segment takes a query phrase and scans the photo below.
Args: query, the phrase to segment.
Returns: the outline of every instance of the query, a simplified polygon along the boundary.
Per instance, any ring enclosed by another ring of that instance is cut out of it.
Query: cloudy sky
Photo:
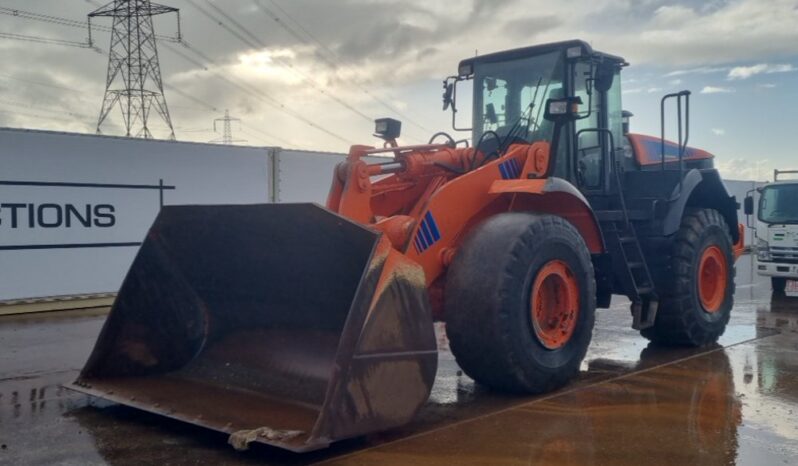
[[[374,143],[372,118],[389,115],[403,120],[405,142],[425,142],[433,132],[450,129],[449,115],[441,111],[441,79],[455,72],[460,58],[516,47],[574,38],[586,39],[596,49],[625,57],[633,66],[624,70],[624,107],[634,113],[633,131],[659,134],[659,98],[666,92],[687,89],[694,91],[691,144],[714,152],[726,178],[767,179],[775,168],[798,168],[798,150],[793,138],[798,128],[798,0],[722,0],[694,1],[626,0],[473,0],[438,2],[427,0],[163,0],[165,4],[180,8],[185,43],[158,42],[166,95],[178,140],[208,141],[221,136],[213,131],[213,120],[228,110],[242,122],[234,125],[234,137],[252,144],[343,151],[352,143]],[[110,35],[102,29],[93,31],[98,51],[80,47],[12,39],[10,35],[84,43],[88,33],[78,23],[104,2],[97,0],[0,0],[0,51],[4,61],[0,74],[0,125],[93,133],[104,89]],[[176,18],[169,16],[156,19],[157,33],[166,38],[176,35]],[[115,114],[104,133],[119,134],[118,118]],[[166,136],[163,125],[152,124],[155,136]],[[109,19],[97,19],[97,25],[109,27]]]

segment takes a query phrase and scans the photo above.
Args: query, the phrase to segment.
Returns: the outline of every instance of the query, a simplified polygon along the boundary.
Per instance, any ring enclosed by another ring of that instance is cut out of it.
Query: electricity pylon
[[[150,113],[153,108],[166,124],[170,133],[169,139],[175,140],[174,130],[164,94],[156,43],[156,37],[153,25],[153,16],[176,12],[178,20],[178,41],[180,37],[179,9],[153,3],[148,0],[114,0],[89,14],[89,40],[91,45],[91,19],[98,17],[109,17],[113,18],[105,94],[97,125],[97,133],[101,134],[101,127],[117,103],[121,110],[127,137],[153,138],[148,123]]]
[[[231,145],[235,143],[243,143],[247,141],[243,140],[234,140],[232,134],[232,122],[235,121],[240,122],[240,119],[231,117],[228,110],[225,110],[225,114],[223,118],[218,118],[214,120],[214,131],[218,133],[217,127],[217,123],[222,122],[222,137],[211,141],[213,143],[219,143],[227,145]]]

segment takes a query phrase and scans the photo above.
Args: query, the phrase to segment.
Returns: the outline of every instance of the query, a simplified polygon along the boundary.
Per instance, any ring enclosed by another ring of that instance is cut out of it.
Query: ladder
[[[624,219],[617,219],[613,211],[600,211],[596,213],[599,218],[607,247],[611,254],[613,271],[619,282],[624,293],[632,300],[633,329],[640,330],[653,326],[655,321],[658,307],[658,298],[652,277],[635,229],[632,224]]]
[[[614,197],[615,204],[620,210],[595,211],[601,226],[607,248],[611,255],[613,271],[619,282],[623,291],[632,302],[633,329],[640,330],[652,327],[655,322],[659,301],[653,279],[635,228],[631,221],[623,191],[623,187],[620,175],[622,167],[616,160],[613,152],[611,162],[614,167],[612,178],[615,184]]]
[[[594,132],[608,139],[610,157],[611,175],[604,195],[609,197],[608,210],[595,210],[612,262],[613,274],[621,286],[621,290],[632,301],[633,329],[640,330],[652,327],[655,322],[659,301],[653,279],[636,231],[630,219],[630,214],[624,195],[621,174],[623,170],[621,163],[616,160],[616,152],[612,132],[602,128],[591,128],[578,131],[577,138],[585,132]]]

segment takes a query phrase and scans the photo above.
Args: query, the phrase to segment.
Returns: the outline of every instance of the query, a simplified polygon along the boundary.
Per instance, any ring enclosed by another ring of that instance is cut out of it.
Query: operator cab
[[[661,138],[628,133],[623,126],[631,114],[622,110],[620,70],[629,64],[621,57],[596,51],[584,41],[573,40],[500,52],[467,59],[460,62],[457,75],[445,81],[444,108],[452,107],[453,129],[471,132],[473,144],[486,154],[503,153],[511,144],[550,141],[554,161],[550,176],[566,179],[575,185],[592,201],[618,190],[612,178],[615,161],[623,170],[623,176],[636,184],[658,190],[677,184],[684,168],[712,169],[713,154],[685,146],[689,135],[689,91],[663,97],[663,116],[665,101],[670,98],[678,98],[679,124],[679,142],[671,142]],[[473,79],[473,107],[471,128],[458,127],[456,99],[457,82]],[[579,107],[558,125],[546,116],[547,104],[566,101],[576,103]],[[665,173],[661,183],[653,186],[648,175],[657,176],[654,171]],[[672,193],[648,193],[667,196]]]
[[[497,145],[504,149],[515,143],[530,143],[544,140],[552,142],[552,151],[557,154],[552,175],[574,182],[584,192],[603,191],[609,187],[608,151],[623,148],[623,111],[621,106],[620,71],[627,63],[619,57],[594,51],[586,42],[575,40],[523,48],[470,58],[461,62],[458,69],[458,75],[447,82],[453,89],[457,81],[474,79],[472,132],[473,144],[488,152]],[[554,122],[545,118],[547,103],[565,99],[581,102],[576,115],[557,132]]]

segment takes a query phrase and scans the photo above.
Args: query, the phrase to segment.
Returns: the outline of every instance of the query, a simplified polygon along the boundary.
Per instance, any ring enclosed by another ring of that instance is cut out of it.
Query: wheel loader
[[[157,216],[126,277],[89,360],[70,389],[222,432],[238,450],[254,441],[298,452],[323,448],[336,441],[396,427],[410,421],[427,400],[436,375],[438,357],[433,322],[443,320],[452,352],[463,371],[481,385],[509,393],[538,394],[561,388],[576,376],[590,343],[596,308],[609,308],[613,294],[630,298],[630,324],[649,340],[666,345],[708,345],[718,340],[728,323],[733,302],[734,263],[743,243],[735,199],[727,193],[710,153],[689,147],[689,91],[664,96],[661,107],[662,133],[659,138],[627,133],[621,101],[622,58],[595,51],[585,42],[576,40],[488,54],[461,61],[456,75],[444,80],[444,110],[451,109],[454,129],[469,133],[464,140],[439,132],[425,145],[399,146],[401,123],[388,118],[376,121],[376,135],[385,141],[383,147],[354,146],[334,171],[327,204],[165,206]],[[472,128],[459,127],[456,86],[470,80],[473,87]],[[676,109],[676,142],[667,140],[665,118]],[[367,163],[367,156],[383,156],[380,163]]]

